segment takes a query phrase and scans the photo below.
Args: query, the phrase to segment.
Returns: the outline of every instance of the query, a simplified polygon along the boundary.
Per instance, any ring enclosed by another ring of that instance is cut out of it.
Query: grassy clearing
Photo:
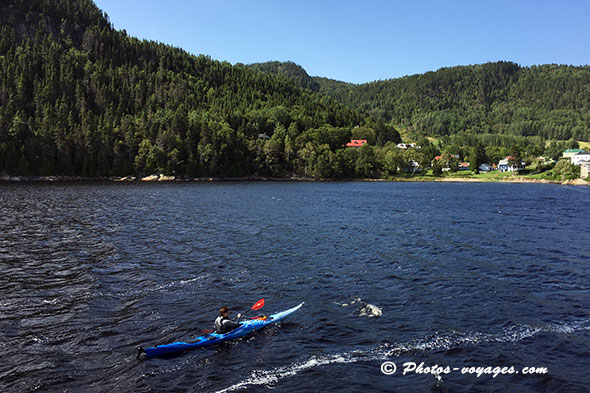
[[[392,180],[432,181],[443,179],[458,179],[456,180],[466,179],[495,182],[493,181],[520,180],[524,180],[528,179],[535,180],[539,180],[543,179],[548,180],[554,180],[546,170],[546,172],[530,174],[528,173],[524,173],[516,174],[512,172],[498,172],[500,171],[483,172],[476,174],[470,171],[447,172],[439,177],[434,176],[431,169],[423,173],[412,176],[402,175],[393,176]]]
[[[581,149],[590,150],[590,142],[578,141],[578,143]]]

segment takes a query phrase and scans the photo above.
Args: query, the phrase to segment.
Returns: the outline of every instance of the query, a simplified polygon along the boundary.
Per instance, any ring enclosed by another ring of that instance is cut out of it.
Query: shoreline
[[[348,182],[449,182],[472,183],[531,183],[565,185],[586,186],[590,186],[590,182],[580,179],[560,181],[541,179],[531,179],[523,177],[492,179],[457,177],[425,178],[426,177],[404,178],[374,179],[318,179],[302,177],[275,178],[258,176],[253,176],[238,178],[200,177],[196,178],[181,176],[152,175],[144,177],[128,176],[121,177],[117,176],[105,177],[89,177],[54,175],[50,176],[12,176],[4,174],[0,174],[0,183],[33,183],[38,182],[42,183],[67,182],[106,182],[129,183],[146,183],[163,182],[167,183],[212,182],[337,182],[341,181]]]

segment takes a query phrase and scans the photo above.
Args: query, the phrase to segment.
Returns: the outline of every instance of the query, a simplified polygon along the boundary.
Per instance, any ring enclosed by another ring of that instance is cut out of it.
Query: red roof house
[[[347,143],[346,146],[347,147],[359,147],[365,144],[367,144],[367,140],[356,140],[352,139],[351,142]]]

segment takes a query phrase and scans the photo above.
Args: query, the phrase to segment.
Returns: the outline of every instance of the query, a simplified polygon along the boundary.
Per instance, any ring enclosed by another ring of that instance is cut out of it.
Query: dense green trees
[[[499,161],[515,146],[525,159],[543,154],[556,158],[564,148],[576,147],[575,139],[590,140],[589,67],[544,66],[527,68],[504,62],[446,69],[400,79],[355,85],[310,76],[295,63],[231,64],[189,54],[180,49],[149,41],[141,41],[113,28],[107,17],[89,0],[5,0],[0,3],[0,172],[23,175],[52,174],[99,176],[160,173],[193,176],[239,177],[253,175],[276,177],[352,178],[381,177],[412,173],[428,166],[437,154],[457,154],[463,159]],[[396,126],[412,135],[434,135],[438,138],[416,140],[422,149],[399,150],[394,145],[402,140]],[[356,149],[343,147],[351,138],[367,140],[369,144]],[[449,158],[454,170],[459,160]]]
[[[552,170],[552,173],[555,178],[562,181],[567,180],[571,180],[579,178],[581,169],[579,165],[575,165],[567,160],[560,160],[555,166]]]
[[[33,0],[25,2],[8,0],[0,5],[0,171],[16,174],[64,174],[90,176],[162,173],[195,176],[239,177],[255,174],[268,176],[307,175],[316,177],[335,176],[333,155],[359,130],[373,142],[383,143],[400,138],[397,131],[380,120],[339,104],[334,100],[297,86],[290,79],[258,71],[251,67],[215,61],[205,56],[192,56],[181,50],[158,43],[138,40],[112,28],[107,17],[89,0]]]
[[[320,91],[335,98],[341,103],[367,111],[374,115],[407,127],[422,135],[441,136],[455,134],[459,132],[523,136],[540,136],[546,139],[566,140],[571,139],[590,141],[590,66],[579,67],[560,65],[549,65],[522,67],[510,62],[498,62],[479,65],[444,68],[437,71],[395,79],[358,85],[344,83],[321,78],[313,78],[320,84]]]

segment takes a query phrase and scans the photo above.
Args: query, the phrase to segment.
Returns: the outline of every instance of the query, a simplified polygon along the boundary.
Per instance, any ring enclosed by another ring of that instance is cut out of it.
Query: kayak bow
[[[176,342],[144,349],[141,347],[138,348],[138,358],[147,358],[179,352],[195,348],[207,346],[242,337],[267,326],[278,322],[284,319],[301,308],[305,304],[303,302],[295,307],[269,316],[239,322],[241,326],[225,334],[211,333],[196,337],[192,341],[186,342]]]

